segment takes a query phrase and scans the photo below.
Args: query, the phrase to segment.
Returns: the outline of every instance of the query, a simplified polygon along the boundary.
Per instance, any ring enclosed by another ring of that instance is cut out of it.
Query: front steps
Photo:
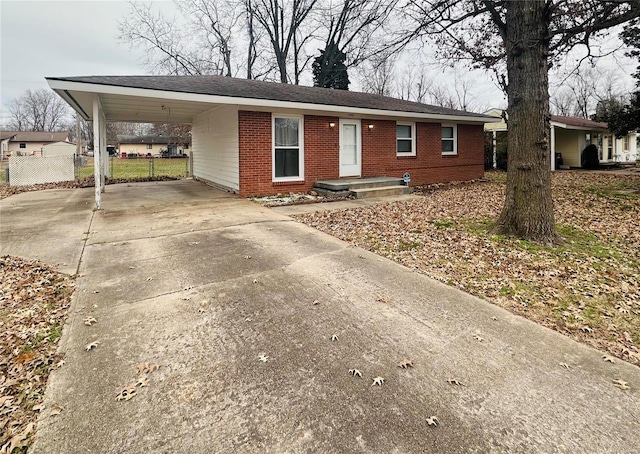
[[[328,197],[343,197],[351,195],[358,199],[375,197],[393,196],[412,193],[412,189],[405,184],[402,178],[380,177],[374,177],[372,178],[348,178],[333,180],[316,181],[314,185],[314,190],[319,193]]]

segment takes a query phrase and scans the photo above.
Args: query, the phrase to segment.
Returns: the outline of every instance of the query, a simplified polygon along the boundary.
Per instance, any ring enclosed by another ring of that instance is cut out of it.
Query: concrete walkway
[[[107,186],[103,211],[93,213],[85,201],[92,196],[83,190],[46,191],[22,194],[0,201],[2,253],[43,258],[71,269],[80,255],[78,288],[61,344],[66,364],[51,375],[32,453],[426,453],[640,453],[640,369],[618,360],[604,363],[601,353],[489,304],[291,220],[284,215],[190,181]],[[124,386],[137,383],[137,364],[158,363],[160,368],[147,374],[148,383],[129,401],[115,399]],[[40,227],[39,237],[16,234],[32,222]],[[628,381],[630,390],[616,389],[613,379]],[[93,326],[84,326],[83,319],[90,315],[98,320]],[[413,360],[413,369],[396,366],[405,359]],[[63,406],[60,415],[49,416],[54,405]],[[372,386],[374,377],[384,377],[383,386]],[[90,342],[99,342],[94,350],[84,351]],[[358,369],[363,377],[349,375],[349,369]],[[82,232],[91,232],[83,249]],[[435,416],[439,426],[429,425],[428,419]]]

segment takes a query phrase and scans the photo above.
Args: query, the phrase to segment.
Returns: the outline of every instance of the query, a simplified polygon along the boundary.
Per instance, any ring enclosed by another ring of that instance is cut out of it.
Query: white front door
[[[340,119],[340,167],[339,176],[342,177],[352,176],[357,177],[361,176],[361,124],[360,120]]]

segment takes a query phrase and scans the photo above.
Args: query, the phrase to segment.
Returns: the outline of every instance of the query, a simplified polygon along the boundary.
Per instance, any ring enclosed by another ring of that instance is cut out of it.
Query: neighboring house
[[[136,136],[126,135],[118,135],[117,138],[119,152],[129,155],[146,156],[146,155],[177,156],[187,154],[190,148],[190,137],[167,136],[159,135]]]
[[[76,146],[77,145],[67,141],[61,141],[44,145],[42,148],[42,156],[68,156],[75,155],[77,150]]]
[[[105,121],[123,121],[191,124],[194,178],[246,196],[309,191],[316,181],[344,177],[367,177],[386,176],[398,178],[409,172],[412,185],[481,178],[484,172],[484,123],[497,120],[489,116],[364,93],[274,83],[217,76],[89,76],[81,77],[47,78],[49,85],[85,119],[94,121],[94,138],[98,137],[100,154],[104,153],[106,142]],[[95,201],[99,207],[99,190]]]
[[[637,144],[637,132],[631,132],[623,138],[616,138],[607,128],[607,124],[577,117],[560,116],[552,115],[550,125],[551,170],[555,170],[560,161],[563,168],[581,168],[581,153],[587,145],[593,144],[598,147],[599,157],[602,164],[618,162],[619,163],[634,162],[639,158]],[[493,134],[495,139],[498,134],[507,134],[507,124],[503,118],[499,123],[489,123],[485,125],[485,131]],[[493,109],[484,114],[501,118],[503,110]]]
[[[1,158],[5,159],[10,156],[23,156],[42,155],[44,146],[57,142],[69,142],[69,132],[51,132],[29,131],[2,131],[0,134]]]

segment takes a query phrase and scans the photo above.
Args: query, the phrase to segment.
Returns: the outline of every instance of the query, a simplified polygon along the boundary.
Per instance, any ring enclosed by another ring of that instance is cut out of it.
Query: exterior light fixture
[[[329,125],[329,126],[332,130],[335,126],[335,122],[330,122]]]
[[[368,124],[368,129],[371,130],[375,127],[374,126],[373,124]]]

